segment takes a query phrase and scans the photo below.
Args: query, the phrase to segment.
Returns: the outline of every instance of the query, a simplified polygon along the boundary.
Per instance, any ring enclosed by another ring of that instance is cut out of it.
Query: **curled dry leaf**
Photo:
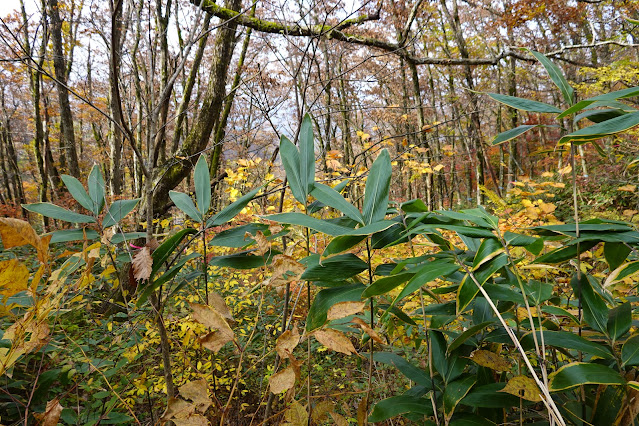
[[[255,235],[253,235],[248,232],[245,233],[245,238],[251,238],[255,241],[257,245],[257,249],[255,252],[256,255],[262,255],[265,253],[270,252],[271,248],[270,242],[269,242],[261,231],[257,231]]]
[[[216,330],[200,338],[200,342],[204,347],[217,353],[221,347],[228,342],[234,340],[234,333],[227,322],[220,313],[211,307],[204,305],[192,303],[191,306],[193,312],[192,316],[195,321],[206,326]]]
[[[212,401],[208,394],[208,386],[205,379],[199,379],[201,380],[190,381],[179,387],[179,391],[181,396],[192,401],[196,406],[197,410],[203,413],[212,405]]]
[[[377,332],[373,329],[363,320],[361,318],[355,317],[351,322],[355,323],[359,328],[365,332],[376,342],[381,344],[385,344],[385,342]]]
[[[160,245],[157,239],[155,238],[153,238],[145,244],[145,247],[148,247],[151,253],[153,253],[159,246]]]
[[[270,391],[275,394],[279,394],[290,389],[294,386],[295,382],[296,375],[293,367],[290,366],[282,371],[275,374],[269,378]]]
[[[149,247],[144,247],[135,254],[132,260],[132,268],[135,279],[139,281],[144,280],[148,280],[151,275],[153,263]]]
[[[350,339],[338,330],[330,329],[321,329],[314,332],[313,334],[320,343],[331,350],[349,355],[356,353],[356,351]]]
[[[11,259],[9,260],[0,262],[0,293],[6,298],[10,297],[19,292],[27,289],[28,285],[29,272],[27,267],[16,259]]]
[[[292,330],[287,330],[278,337],[276,341],[276,350],[280,357],[284,359],[289,357],[293,352],[294,348],[299,344],[300,336],[296,325]]]
[[[343,318],[352,315],[356,314],[360,312],[364,309],[366,302],[356,301],[347,301],[338,303],[330,307],[327,313],[327,320],[330,321]]]
[[[45,412],[43,413],[33,414],[38,419],[41,426],[55,426],[58,424],[61,413],[63,408],[56,397],[54,400],[48,401],[46,405]]]
[[[486,367],[499,372],[507,371],[511,369],[511,364],[504,358],[493,352],[485,350],[477,349],[471,353],[470,358],[472,360],[479,365]]]
[[[208,305],[216,311],[225,319],[229,321],[234,321],[234,318],[227,305],[223,297],[215,292],[210,292],[208,299]]]
[[[524,399],[534,402],[538,402],[542,401],[541,392],[533,379],[526,376],[516,376],[509,380],[507,384],[500,392],[505,392]]]

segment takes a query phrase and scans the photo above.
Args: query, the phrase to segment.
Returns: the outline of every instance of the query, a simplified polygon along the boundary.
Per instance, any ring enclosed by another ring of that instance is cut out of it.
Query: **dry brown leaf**
[[[356,353],[356,351],[350,339],[338,330],[330,329],[325,329],[321,330],[318,330],[313,333],[316,339],[324,346],[332,350],[349,355]]]
[[[330,307],[327,313],[327,320],[330,321],[347,317],[348,316],[356,314],[360,312],[364,309],[366,302],[354,301],[347,301],[338,303]]]
[[[194,320],[199,323],[206,326],[217,330],[225,336],[233,340],[234,334],[228,323],[220,313],[211,307],[209,306],[193,303],[190,304],[193,311],[192,315]]]
[[[233,338],[225,335],[219,331],[216,330],[203,336],[199,337],[199,341],[202,346],[207,349],[215,353],[219,352],[220,349],[227,343],[233,340]]]
[[[45,412],[43,413],[33,414],[38,419],[41,426],[55,426],[58,424],[61,413],[63,408],[56,397],[54,400],[48,401],[46,405]]]
[[[9,218],[0,218],[0,238],[2,238],[2,242],[5,249],[29,244],[36,248],[38,254],[38,258],[41,263],[45,263],[48,259],[48,247],[51,236],[42,238],[37,235],[35,231],[28,222],[19,219]]]
[[[271,248],[270,242],[269,242],[261,231],[257,231],[255,235],[253,235],[248,232],[245,233],[245,238],[251,238],[255,241],[257,245],[257,249],[254,253],[257,255],[262,255],[265,253],[270,252]]]
[[[149,247],[144,247],[135,254],[132,260],[132,266],[133,272],[135,279],[139,281],[144,280],[148,280],[151,275],[153,263]]]
[[[169,421],[178,418],[185,418],[195,413],[196,407],[195,405],[181,399],[175,398],[169,398],[168,404],[163,416],[159,419],[163,422]]]
[[[157,239],[155,238],[150,239],[145,245],[146,248],[147,246],[152,254],[159,246],[160,245]]]
[[[172,420],[176,426],[205,426],[210,425],[209,421],[203,416],[199,414],[193,414],[185,418],[176,418]]]
[[[525,376],[516,376],[509,380],[506,386],[498,392],[505,392],[524,399],[534,402],[538,402],[542,401],[541,392],[533,379]]]
[[[367,398],[365,395],[360,401],[357,407],[357,422],[358,426],[363,426],[368,424],[367,420],[368,416],[367,410],[368,406]]]
[[[326,400],[319,403],[313,407],[312,414],[312,419],[314,423],[319,424],[324,423],[327,419],[330,412],[334,411],[335,403],[328,400]]]
[[[628,184],[617,188],[618,191],[633,192],[635,192],[637,187],[635,186],[637,185]]]
[[[284,255],[275,255],[272,262],[273,273],[271,279],[272,280],[283,276],[289,272],[293,273],[294,277],[290,278],[290,281],[294,279],[305,271],[305,267],[290,256]]]
[[[293,352],[294,348],[298,345],[300,337],[297,327],[298,326],[294,326],[293,330],[287,330],[278,337],[276,341],[276,350],[280,357],[285,359],[289,357]]]
[[[179,387],[179,391],[181,396],[192,401],[196,406],[197,410],[203,413],[212,405],[212,401],[208,394],[208,386],[205,379],[199,379],[201,380],[190,381]]]
[[[5,299],[14,295],[15,294],[28,288],[28,284],[29,272],[27,267],[16,259],[12,259],[0,262],[0,294],[4,295]]]
[[[486,367],[499,372],[507,371],[511,369],[511,364],[504,358],[490,351],[478,349],[471,353],[470,359],[479,365]]]
[[[284,227],[278,224],[271,224],[268,229],[271,234],[271,236],[274,236],[278,234],[283,231]]]
[[[234,318],[227,305],[223,297],[215,292],[210,292],[208,299],[208,305],[218,312],[222,317],[229,321],[234,321]]]
[[[333,421],[332,425],[333,424],[339,426],[348,426],[348,421],[341,415],[333,411],[329,413]]]
[[[351,322],[355,323],[358,327],[368,334],[374,341],[381,344],[385,344],[385,342],[377,332],[373,329],[363,320],[361,318],[355,317]]]
[[[286,421],[285,425],[292,426],[307,426],[308,422],[308,414],[305,406],[304,406],[297,401],[294,401],[291,405],[286,411],[284,417],[285,421]]]
[[[276,395],[281,393],[290,389],[294,386],[295,382],[296,375],[293,367],[288,367],[282,371],[275,374],[269,378],[270,391]]]

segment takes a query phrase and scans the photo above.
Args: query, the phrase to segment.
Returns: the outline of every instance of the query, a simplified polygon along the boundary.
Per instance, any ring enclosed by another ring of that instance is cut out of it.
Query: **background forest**
[[[0,367],[0,424],[369,424],[489,425],[494,424],[635,424],[639,409],[639,323],[636,278],[639,273],[638,191],[639,1],[623,0],[261,1],[20,0],[15,10],[0,17]]]

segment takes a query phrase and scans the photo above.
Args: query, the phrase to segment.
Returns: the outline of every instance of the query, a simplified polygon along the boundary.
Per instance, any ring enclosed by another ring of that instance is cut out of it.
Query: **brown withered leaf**
[[[183,398],[191,400],[196,406],[197,410],[203,413],[212,405],[212,401],[208,394],[208,386],[205,379],[199,379],[201,380],[190,381],[179,387],[180,394]]]
[[[181,399],[175,398],[169,398],[166,410],[160,419],[163,423],[178,418],[185,418],[195,413],[196,407],[195,405]]]
[[[255,241],[257,245],[257,249],[254,253],[261,256],[265,253],[270,252],[271,248],[270,242],[269,242],[261,231],[257,231],[255,235],[253,235],[248,232],[245,233],[245,239],[250,238]]]
[[[234,318],[227,305],[223,297],[215,292],[210,292],[208,299],[208,305],[212,307],[216,311],[225,319],[229,321],[234,321]]]
[[[356,353],[356,351],[350,339],[338,330],[330,329],[321,329],[315,331],[313,334],[320,343],[331,350],[349,355]]]
[[[38,258],[41,263],[45,263],[48,259],[48,247],[51,236],[43,238],[37,235],[35,231],[28,222],[19,219],[9,218],[0,218],[0,238],[2,238],[2,242],[5,249],[29,244],[36,248],[38,254]]]
[[[205,417],[200,414],[195,413],[185,418],[176,418],[172,420],[176,426],[206,426],[210,425],[209,421]]]
[[[493,352],[481,349],[477,349],[470,354],[470,359],[479,365],[486,367],[499,372],[507,371],[511,368],[511,364],[504,358]]]
[[[314,423],[319,424],[324,423],[327,419],[330,412],[334,410],[335,406],[334,402],[328,400],[324,400],[313,407],[312,414],[312,419]]]
[[[142,247],[134,256],[132,260],[132,266],[134,278],[139,281],[148,280],[151,275],[153,263],[149,247]]]
[[[36,418],[41,426],[55,426],[58,424],[63,408],[59,402],[59,401],[56,397],[54,400],[48,401],[46,405],[45,412],[43,413],[33,414]]]
[[[367,398],[365,395],[360,401],[358,405],[357,406],[357,422],[358,426],[362,426],[367,424],[367,416],[368,418],[367,411],[368,405]]]
[[[212,351],[212,352],[216,353],[227,343],[233,340],[227,336],[223,335],[220,331],[216,330],[203,336],[199,337],[199,341],[202,346],[207,349]]]
[[[16,259],[12,259],[0,262],[0,293],[6,297],[4,298],[10,297],[19,292],[27,289],[28,287],[29,271],[27,267]]]
[[[524,399],[534,402],[538,402],[542,401],[541,392],[533,379],[523,375],[519,376],[516,376],[510,379],[505,387],[498,392],[505,392]]]
[[[381,337],[375,330],[370,327],[370,325],[360,318],[354,317],[351,322],[355,323],[358,327],[368,334],[374,341],[381,344],[385,344],[385,341]]]
[[[160,245],[157,239],[155,238],[150,239],[145,245],[146,248],[147,246],[152,254],[159,246]]]
[[[366,302],[354,301],[347,301],[338,303],[330,307],[327,313],[327,320],[330,321],[347,317],[348,316],[356,314],[360,312],[364,309]]]
[[[193,311],[193,319],[197,322],[208,327],[218,330],[224,335],[233,338],[234,334],[228,323],[219,312],[210,306],[192,303],[190,305]]]
[[[280,357],[284,359],[289,357],[293,352],[294,348],[298,345],[300,337],[296,324],[292,330],[287,330],[278,337],[276,341],[276,350]]]
[[[300,275],[305,271],[305,267],[290,256],[284,255],[277,255],[273,257],[272,264],[273,272],[271,280],[281,277],[290,272],[295,276],[290,279],[292,280],[296,278],[296,277]]]
[[[285,421],[286,421],[285,425],[290,426],[307,426],[308,422],[308,414],[305,406],[304,406],[297,401],[294,401],[291,405],[286,411],[284,417]]]
[[[277,395],[292,388],[294,386],[296,377],[293,367],[289,367],[273,375],[268,379],[271,392]]]
[[[339,426],[348,426],[348,422],[345,417],[333,411],[329,413],[333,421],[332,424]]]

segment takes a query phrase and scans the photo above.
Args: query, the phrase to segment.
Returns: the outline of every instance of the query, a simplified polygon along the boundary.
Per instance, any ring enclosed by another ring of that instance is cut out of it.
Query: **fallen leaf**
[[[360,312],[364,309],[366,302],[354,301],[347,301],[338,303],[330,307],[327,313],[327,320],[330,321],[343,318],[352,315],[356,314]]]
[[[636,191],[636,185],[628,184],[617,188],[618,192],[619,191],[631,192],[631,193]]]
[[[329,413],[333,421],[332,424],[339,426],[348,426],[348,421],[341,415],[333,411]]]
[[[507,371],[511,368],[511,364],[504,358],[490,351],[478,349],[471,353],[470,359],[479,365],[486,367],[499,372]]]
[[[572,172],[572,168],[571,165],[567,165],[567,166],[559,170],[558,169],[558,173],[561,175],[564,175],[569,173]]]
[[[166,409],[164,413],[160,419],[160,421],[165,422],[177,419],[181,419],[186,418],[191,415],[195,413],[196,407],[195,405],[181,399],[175,398],[169,398]]]
[[[370,325],[360,318],[356,317],[351,321],[351,322],[355,323],[358,327],[368,334],[374,341],[381,344],[385,344],[385,342],[374,329],[371,328]]]
[[[199,379],[201,380],[190,381],[179,387],[180,396],[190,400],[196,405],[197,410],[203,413],[212,405],[212,401],[208,394],[208,385],[205,379]]]
[[[296,376],[293,367],[287,367],[287,368],[271,376],[268,381],[269,381],[270,391],[276,395],[281,393],[290,389],[294,386]]]
[[[206,426],[210,425],[209,421],[203,416],[199,414],[193,414],[183,419],[179,418],[175,418],[172,420],[176,426]]]
[[[292,426],[307,426],[308,422],[308,414],[305,406],[304,406],[297,401],[294,401],[284,414],[284,418],[286,422],[285,425]]]
[[[525,376],[516,376],[509,380],[506,386],[498,392],[505,392],[524,399],[534,402],[538,402],[542,401],[541,392],[533,379]]]
[[[149,247],[144,247],[135,254],[132,260],[132,266],[134,278],[139,281],[148,280],[151,275],[153,263],[153,260],[151,256]]]
[[[293,352],[294,348],[298,345],[300,336],[296,325],[292,330],[287,330],[278,337],[276,341],[276,350],[281,358],[288,358]]]
[[[48,401],[46,405],[45,412],[43,413],[33,414],[39,421],[41,426],[55,426],[58,424],[61,413],[63,408],[56,397],[54,400]]]
[[[5,299],[14,295],[19,292],[28,289],[28,284],[29,272],[27,267],[16,259],[5,260],[0,262],[0,294],[4,295]]]
[[[438,172],[445,168],[445,166],[441,164],[439,164],[432,168],[436,172]]]
[[[349,355],[356,353],[356,351],[350,339],[338,330],[330,329],[325,329],[321,330],[318,330],[313,333],[316,339],[324,346],[332,350]]]

